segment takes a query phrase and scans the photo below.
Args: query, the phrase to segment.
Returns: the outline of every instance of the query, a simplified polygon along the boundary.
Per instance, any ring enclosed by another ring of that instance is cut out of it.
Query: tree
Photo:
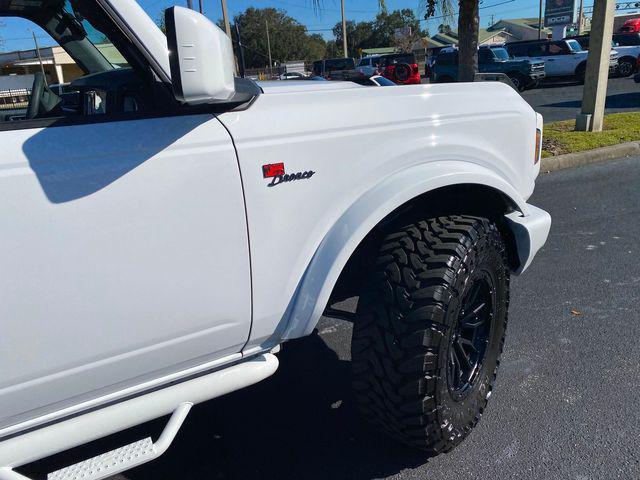
[[[478,48],[479,18],[479,0],[458,0],[459,11],[458,22],[459,69],[457,78],[461,81],[473,81],[475,74],[478,70],[478,58],[477,54]],[[425,8],[425,18],[433,17],[438,10],[445,18],[453,16],[453,8],[451,0],[421,0],[423,8]]]
[[[372,43],[373,29],[373,22],[361,22],[347,21],[346,23],[348,55],[354,57],[359,56],[359,50],[365,48],[370,48],[376,46]],[[335,39],[336,49],[331,48],[331,53],[337,52],[339,47],[341,53],[343,38],[342,23],[338,22],[332,29]]]
[[[248,68],[258,68],[268,65],[268,50],[266,38],[266,22],[269,26],[272,61],[283,62],[293,60],[311,60],[324,58],[327,46],[322,36],[317,34],[309,35],[305,27],[289,16],[282,10],[271,8],[258,9],[250,6],[244,12],[234,16],[234,21],[239,27],[243,44],[245,48],[245,63]]]
[[[157,17],[156,22],[156,23],[162,32],[166,34],[166,29],[164,12],[163,12]]]
[[[414,42],[424,34],[420,27],[420,23],[411,9],[396,10],[390,13],[383,8],[377,15],[373,22],[359,22],[347,21],[347,31],[348,51],[350,56],[358,56],[360,49],[380,47],[396,46],[403,51],[410,49]],[[338,46],[342,47],[342,25],[340,21],[332,28]],[[411,34],[411,39],[403,38],[396,38],[396,30],[410,26]],[[328,55],[334,51],[332,45],[327,50]]]
[[[398,35],[394,35],[392,43],[397,51],[404,53],[408,53],[412,52],[414,45],[421,39],[423,35],[418,30],[417,32],[410,28],[409,31]]]
[[[479,24],[479,0],[459,0],[458,34],[459,60],[458,77],[459,81],[468,82],[472,82],[476,73],[478,72],[478,46]]]
[[[416,18],[412,9],[401,9],[388,13],[384,10],[377,14],[373,27],[374,31],[374,35],[373,42],[378,46],[389,46],[393,45],[396,30],[406,27],[410,27],[412,33],[420,36],[424,33],[420,27],[420,21]]]

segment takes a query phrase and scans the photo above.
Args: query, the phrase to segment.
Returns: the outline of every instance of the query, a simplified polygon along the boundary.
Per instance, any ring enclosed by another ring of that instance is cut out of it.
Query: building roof
[[[458,44],[458,35],[457,31],[453,30],[446,34],[442,33],[437,33],[430,38],[426,37],[430,48],[439,47]],[[498,35],[506,35],[513,36],[504,29],[497,29],[493,30],[480,28],[478,38],[480,45],[490,40]]]
[[[539,19],[536,17],[531,17],[529,18],[501,19],[486,29],[490,31],[504,28],[505,24],[509,25],[514,25],[538,31],[538,25]],[[542,31],[550,33],[551,30],[543,26]]]
[[[452,30],[448,33],[439,33],[435,34],[432,38],[441,43],[447,45],[458,44],[458,36],[456,31]]]
[[[434,38],[430,37],[424,37],[423,39],[426,43],[427,44],[427,48],[436,48],[443,47],[448,45],[450,45],[439,41]]]
[[[365,55],[380,55],[384,54],[395,53],[396,50],[395,47],[382,47],[378,48],[370,48],[362,49],[362,54]]]

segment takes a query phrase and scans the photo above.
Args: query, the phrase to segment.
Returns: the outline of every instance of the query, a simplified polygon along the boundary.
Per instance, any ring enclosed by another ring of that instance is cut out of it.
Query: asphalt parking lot
[[[561,120],[574,119],[580,111],[583,92],[583,86],[574,82],[546,82],[539,88],[525,91],[522,96],[533,108],[544,116],[545,123]],[[610,78],[607,90],[606,113],[616,113],[640,110],[640,84],[636,84],[631,76],[627,78]]]
[[[281,367],[273,377],[252,387],[195,407],[171,449],[159,460],[128,472],[118,480],[291,479],[507,479],[640,479],[640,394],[640,265],[638,261],[640,229],[640,157],[541,175],[532,202],[548,210],[554,218],[549,241],[525,276],[513,279],[509,329],[503,361],[494,395],[480,425],[456,451],[430,459],[369,431],[354,415],[349,385],[349,347],[351,326],[348,322],[324,318],[315,336],[286,344],[280,355]],[[25,471],[37,475],[143,437],[150,431],[156,436],[164,423],[158,421],[34,465]]]

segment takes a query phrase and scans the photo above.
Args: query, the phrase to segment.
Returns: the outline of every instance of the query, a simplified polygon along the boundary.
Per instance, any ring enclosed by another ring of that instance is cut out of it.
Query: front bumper
[[[539,208],[526,203],[525,213],[515,212],[505,215],[507,223],[514,237],[516,245],[519,264],[513,271],[514,275],[519,275],[527,269],[538,251],[545,243],[548,237],[551,225],[551,217],[549,213]]]
[[[529,87],[536,85],[546,77],[546,73],[544,72],[531,72],[528,77],[527,81],[526,86]]]

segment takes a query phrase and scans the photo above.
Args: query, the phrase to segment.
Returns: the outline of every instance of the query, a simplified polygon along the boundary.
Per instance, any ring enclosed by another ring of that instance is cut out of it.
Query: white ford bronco
[[[365,419],[402,442],[437,454],[457,446],[477,423],[491,393],[505,336],[510,275],[523,273],[547,238],[551,222],[549,214],[527,203],[540,168],[542,120],[510,86],[486,83],[373,88],[346,82],[287,81],[261,84],[235,77],[232,44],[221,30],[200,14],[176,6],[166,11],[166,37],[134,0],[0,0],[0,20],[33,23],[51,37],[74,61],[81,73],[54,91],[49,87],[60,65],[44,60],[34,78],[29,103],[0,121],[0,272],[2,335],[0,339],[0,480],[25,480],[20,466],[162,416],[172,414],[159,439],[147,438],[49,474],[49,479],[101,479],[156,458],[166,450],[193,405],[261,381],[276,372],[281,343],[311,334],[327,306],[344,298],[359,297],[351,342],[354,397]]]

